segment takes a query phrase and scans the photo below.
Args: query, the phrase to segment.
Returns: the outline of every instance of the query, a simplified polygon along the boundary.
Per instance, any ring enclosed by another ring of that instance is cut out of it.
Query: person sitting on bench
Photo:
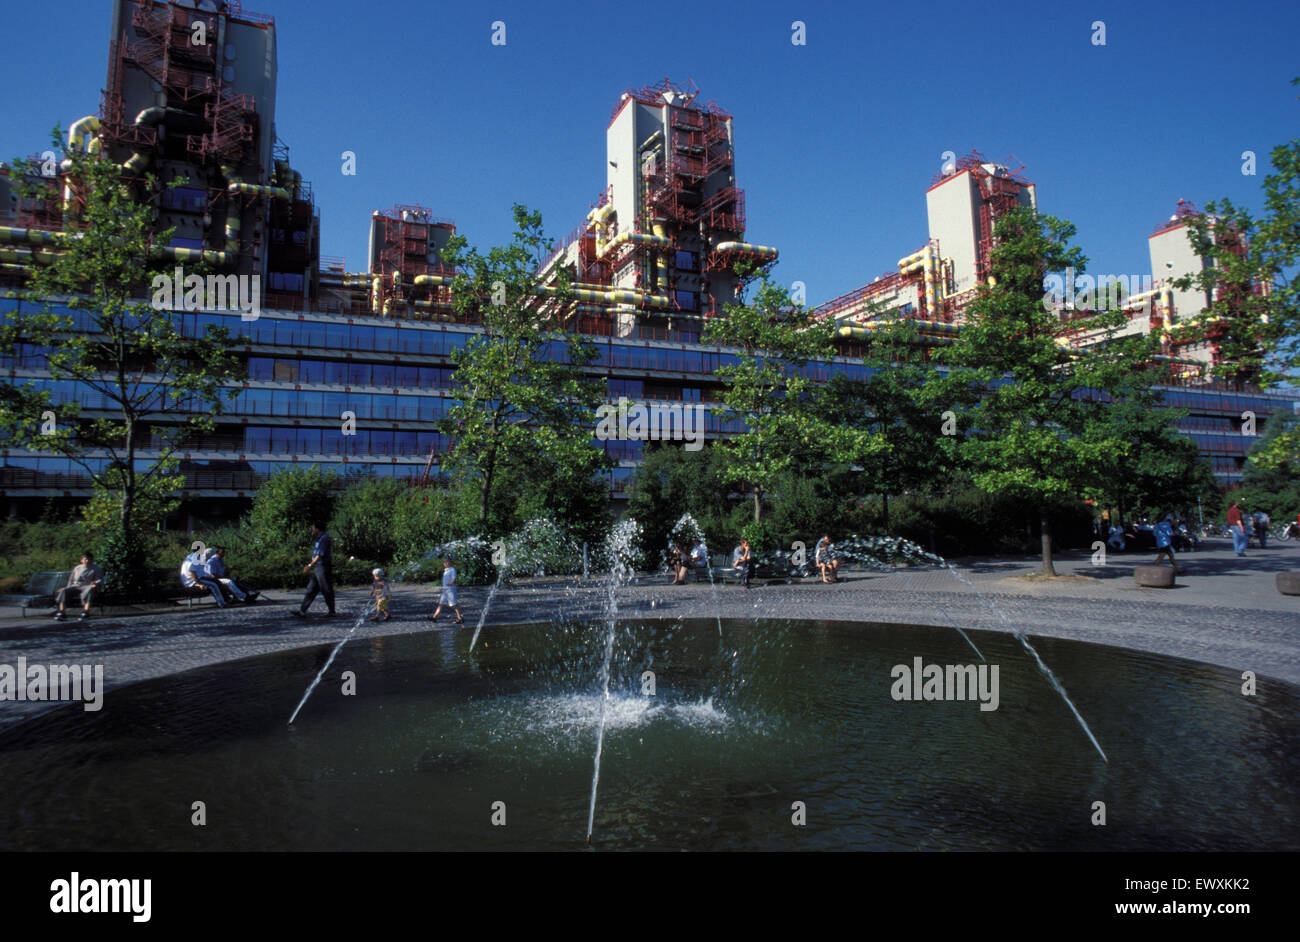
[[[84,620],[89,618],[89,609],[102,583],[104,576],[103,570],[93,563],[93,555],[89,552],[84,552],[80,558],[80,562],[70,574],[66,586],[59,590],[57,597],[58,610],[54,616],[55,620],[65,620],[65,608],[69,594],[74,590],[78,591],[83,610],[80,619]]]
[[[250,589],[227,571],[224,563],[225,547],[208,548],[204,556],[204,560],[208,576],[217,581],[235,598],[245,603],[255,600],[260,593]]]
[[[838,571],[840,563],[828,534],[825,534],[815,547],[815,562],[821,573],[821,582],[826,583],[839,582]]]
[[[212,594],[219,608],[225,608],[227,603],[221,584],[209,575],[203,559],[203,550],[196,550],[185,558],[180,568],[181,583],[187,588],[205,589]]]

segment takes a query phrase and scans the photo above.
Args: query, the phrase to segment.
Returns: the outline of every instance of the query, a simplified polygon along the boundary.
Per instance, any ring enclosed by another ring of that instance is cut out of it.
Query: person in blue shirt
[[[741,580],[741,584],[746,588],[750,588],[750,582],[753,558],[749,541],[742,538],[740,545],[733,551],[733,567]]]
[[[225,551],[224,547],[208,548],[204,556],[207,575],[219,582],[224,589],[241,602],[249,603],[255,600],[260,593],[251,589],[235,577],[226,569],[224,561]]]
[[[302,569],[304,573],[311,572],[311,579],[301,606],[290,613],[296,617],[305,617],[308,609],[318,594],[322,594],[328,610],[328,617],[336,616],[334,590],[332,584],[332,539],[326,531],[323,520],[312,524],[312,533],[315,538],[312,560]]]
[[[1172,513],[1166,513],[1164,517],[1157,522],[1153,529],[1156,545],[1158,551],[1153,565],[1160,565],[1163,557],[1167,554],[1176,574],[1182,573],[1177,564],[1172,543],[1174,531]]]

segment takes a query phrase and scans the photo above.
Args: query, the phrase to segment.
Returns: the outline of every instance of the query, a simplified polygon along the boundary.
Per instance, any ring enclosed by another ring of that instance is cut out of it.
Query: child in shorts
[[[385,572],[382,568],[377,568],[371,571],[373,580],[370,597],[375,603],[375,613],[370,620],[375,621],[388,621],[390,617],[389,610],[389,604],[391,597],[391,590]]]
[[[463,617],[458,605],[456,579],[457,581],[457,573],[449,557],[443,559],[444,570],[442,578],[442,590],[438,605],[430,619],[434,622],[438,620],[444,606],[450,607],[456,614],[455,624],[464,624]]]

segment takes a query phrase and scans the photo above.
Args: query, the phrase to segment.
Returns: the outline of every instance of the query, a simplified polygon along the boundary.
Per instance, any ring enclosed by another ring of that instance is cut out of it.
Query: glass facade
[[[456,382],[452,354],[475,337],[476,328],[450,324],[289,312],[265,312],[251,321],[234,314],[200,312],[173,315],[184,334],[198,337],[220,327],[229,333],[248,376],[225,405],[213,431],[191,439],[179,448],[187,488],[214,497],[246,493],[277,468],[316,462],[344,473],[419,478],[432,454],[433,470],[450,443],[436,428],[455,402]],[[667,402],[702,408],[708,438],[738,432],[739,422],[725,422],[711,410],[721,387],[717,369],[738,362],[734,354],[719,348],[633,337],[592,336],[598,356],[587,372],[604,383],[607,401],[628,400],[662,409]],[[1236,482],[1254,439],[1242,432],[1242,412],[1254,412],[1257,429],[1278,409],[1291,410],[1297,398],[1285,392],[1238,391],[1212,384],[1166,388],[1165,403],[1188,410],[1179,428],[1196,442],[1224,483]],[[51,491],[83,493],[88,483],[83,469],[65,458],[4,451],[0,485],[7,493],[34,496]],[[13,356],[0,359],[9,382],[31,382],[49,391],[55,402],[77,402],[88,415],[112,410],[112,402],[87,385],[44,377],[47,350],[26,344]],[[611,494],[620,496],[644,450],[642,441],[596,442],[618,466],[610,474]],[[821,382],[836,374],[865,380],[874,370],[850,359],[810,363],[804,374]],[[151,417],[146,463],[169,438],[167,415]],[[71,317],[79,330],[91,328],[89,316],[55,305],[51,311]],[[552,359],[565,357],[565,345],[557,340],[546,348]],[[15,299],[0,299],[0,319],[17,306]]]

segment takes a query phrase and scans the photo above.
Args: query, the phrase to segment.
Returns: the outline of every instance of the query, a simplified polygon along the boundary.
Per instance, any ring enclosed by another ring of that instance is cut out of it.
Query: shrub
[[[402,482],[389,478],[360,479],[349,486],[338,498],[329,527],[334,541],[335,553],[345,552],[355,556],[386,561],[392,560],[399,547],[399,535],[394,518],[399,515],[401,506],[410,501],[411,488]]]
[[[310,525],[315,521],[328,521],[332,513],[339,481],[338,475],[313,467],[303,470],[285,470],[274,473],[260,487],[255,497],[247,522],[251,547],[259,551],[270,551],[274,548],[285,547],[300,551],[311,549]]]

